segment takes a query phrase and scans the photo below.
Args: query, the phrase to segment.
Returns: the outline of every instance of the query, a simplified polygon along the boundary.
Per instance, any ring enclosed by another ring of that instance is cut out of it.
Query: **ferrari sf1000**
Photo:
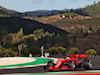
[[[88,56],[84,54],[69,54],[68,57],[67,57],[64,59],[59,60],[55,65],[53,61],[48,61],[46,68],[46,69],[50,71],[57,70],[75,70],[77,68],[85,67],[83,68],[87,70],[92,68],[91,60],[88,60]],[[79,58],[84,58],[84,60],[83,61],[79,61]]]

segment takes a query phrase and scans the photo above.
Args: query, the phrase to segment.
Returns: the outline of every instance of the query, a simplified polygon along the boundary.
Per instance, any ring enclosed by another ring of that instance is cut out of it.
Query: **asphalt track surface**
[[[45,67],[29,67],[27,68],[22,68],[12,69],[8,69],[0,70],[0,74],[12,74],[25,73],[45,73],[49,71],[43,68]],[[100,70],[100,57],[89,57],[88,59],[92,60],[92,62],[93,66],[91,70]],[[85,68],[78,68],[74,71],[87,71],[83,69]],[[64,71],[59,71],[62,72]]]

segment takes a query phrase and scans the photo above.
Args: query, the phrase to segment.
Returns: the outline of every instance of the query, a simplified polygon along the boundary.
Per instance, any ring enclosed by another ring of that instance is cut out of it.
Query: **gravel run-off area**
[[[12,65],[21,64],[33,62],[37,59],[31,58],[19,57],[2,57],[4,58],[0,58],[0,66]]]

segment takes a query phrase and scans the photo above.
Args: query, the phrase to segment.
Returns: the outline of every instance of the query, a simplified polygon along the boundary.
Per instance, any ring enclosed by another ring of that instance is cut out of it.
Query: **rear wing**
[[[76,54],[74,55],[78,58],[83,58],[87,59],[89,57],[85,54]]]
[[[69,54],[68,56],[72,58],[83,58],[87,59],[89,57],[85,54]]]

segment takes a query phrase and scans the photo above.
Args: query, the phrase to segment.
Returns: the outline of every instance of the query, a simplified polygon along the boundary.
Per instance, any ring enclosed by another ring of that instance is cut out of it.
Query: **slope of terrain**
[[[33,18],[31,17],[29,18],[43,23],[47,24],[58,21],[65,19],[69,20],[80,19],[91,19],[91,17],[87,16],[83,16],[73,12],[66,12],[68,13],[58,14],[53,15],[49,16],[39,17]],[[23,18],[27,18],[29,17],[25,17]]]
[[[88,13],[89,16],[98,17],[100,17],[100,3],[96,3],[98,4],[95,4],[91,6],[89,6],[83,9],[83,13],[84,12]]]
[[[33,20],[20,18],[18,17],[8,17],[6,18],[0,18],[0,27],[1,31],[2,29],[6,29],[8,32],[17,33],[15,32],[19,31],[20,28],[23,28],[24,30],[24,34],[28,34],[33,33],[34,30],[43,28],[45,30],[43,31],[47,31],[51,33],[55,32],[57,34],[61,34],[65,33],[66,35],[67,32],[60,29],[56,27],[52,26],[48,24],[43,24],[39,22]]]
[[[24,14],[33,15],[51,15],[53,13],[61,12],[58,10],[50,10],[52,11],[44,10],[36,10],[38,11],[34,11],[24,12]]]
[[[41,17],[37,17],[35,18],[31,16],[25,16],[30,18],[28,18],[28,19],[16,17],[8,17],[11,16],[15,16],[19,14],[18,12],[14,11],[10,11],[4,8],[0,7],[0,15],[4,15],[8,15],[5,17],[6,16],[2,17],[2,16],[0,18],[0,32],[5,31],[11,33],[16,33],[20,30],[19,29],[23,28],[24,32],[24,34],[29,34],[33,33],[34,30],[43,28],[45,32],[46,31],[47,31],[50,33],[56,32],[54,33],[58,34],[66,34],[67,36],[67,32],[72,33],[72,37],[71,35],[68,35],[69,39],[69,45],[66,44],[66,46],[67,50],[68,50],[73,47],[79,48],[81,54],[82,53],[86,53],[84,52],[88,50],[88,49],[92,49],[96,50],[98,55],[100,54],[100,47],[99,49],[100,43],[99,45],[100,39],[99,41],[100,36],[96,31],[100,29],[100,13],[99,11],[100,7],[100,3],[96,3],[98,4],[95,4],[91,6],[89,6],[85,8],[80,8],[82,9],[71,11],[73,12],[58,14],[54,15],[54,14],[51,16]],[[95,33],[86,34],[84,34],[90,30],[90,29]],[[64,18],[61,16],[65,15],[66,17]],[[49,41],[53,43],[55,41]],[[53,40],[55,40],[54,38]],[[89,16],[86,16],[87,15]],[[65,43],[65,40],[64,41]],[[39,44],[40,46],[40,43]],[[47,43],[46,44],[47,46]]]
[[[80,51],[80,53],[84,53],[88,50],[90,49],[94,49],[97,53],[97,55],[100,55],[100,46],[99,48],[100,44],[99,41],[100,43],[100,38],[99,40],[100,36],[100,29],[98,34],[97,32],[94,33],[87,33],[89,34],[83,33],[72,34],[70,35],[71,34],[68,35],[69,39],[69,44],[68,49],[73,48],[71,47],[75,47],[79,49]]]
[[[41,18],[38,17],[33,19],[42,23],[43,23],[47,24],[51,22],[55,22],[59,20],[60,20],[64,19],[58,15],[52,15],[54,16],[44,17],[39,17]]]
[[[58,21],[50,23],[52,25],[64,30],[68,31],[69,33],[73,33],[77,32],[80,33],[82,28],[82,32],[85,32],[89,30],[91,25],[93,31],[95,31],[99,29],[100,29],[100,18],[93,18],[91,19],[77,19],[69,20],[65,19]]]
[[[75,12],[82,15],[87,15],[93,17],[100,17],[100,1],[99,3],[89,6],[88,4],[88,6],[84,8],[76,9],[73,11]]]
[[[21,16],[22,14],[22,13],[12,10],[7,9],[1,6],[0,7],[0,17],[4,17],[17,16]]]

